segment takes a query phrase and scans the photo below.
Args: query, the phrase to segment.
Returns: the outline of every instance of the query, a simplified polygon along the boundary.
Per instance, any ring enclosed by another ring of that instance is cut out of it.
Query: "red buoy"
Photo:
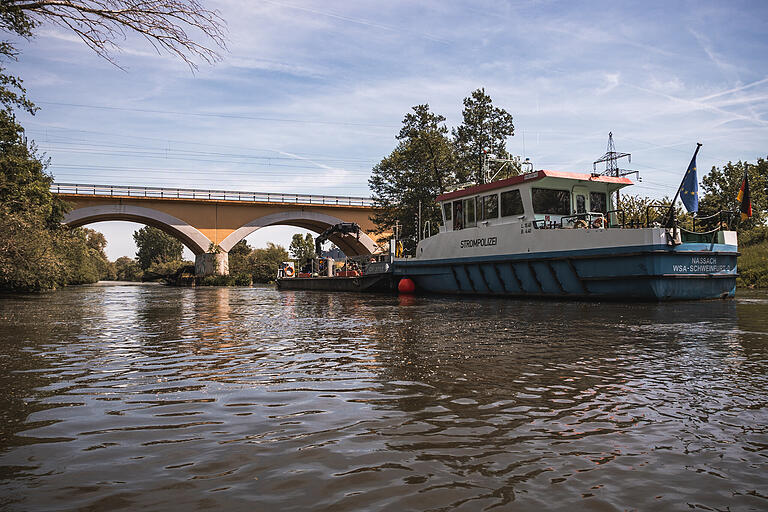
[[[399,281],[398,286],[398,292],[405,294],[411,294],[415,292],[416,286],[413,280],[409,278],[404,278]]]

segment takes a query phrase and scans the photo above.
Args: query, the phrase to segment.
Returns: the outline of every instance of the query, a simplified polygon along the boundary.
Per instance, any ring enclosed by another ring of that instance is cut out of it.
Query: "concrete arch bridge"
[[[186,189],[53,183],[51,190],[73,206],[63,221],[65,225],[76,227],[102,221],[126,220],[153,226],[177,238],[195,254],[195,270],[198,275],[228,274],[228,251],[239,241],[262,227],[277,225],[295,226],[320,233],[332,225],[342,222],[355,222],[362,228],[359,235],[334,235],[329,239],[348,256],[372,254],[381,251],[373,234],[375,226],[369,217],[373,210],[370,198],[356,197]]]

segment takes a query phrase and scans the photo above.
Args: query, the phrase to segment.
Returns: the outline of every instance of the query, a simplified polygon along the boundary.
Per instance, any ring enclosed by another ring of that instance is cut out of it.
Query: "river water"
[[[735,300],[662,304],[628,304],[284,292],[268,288],[182,288],[98,284],[38,295],[0,297],[0,490],[2,510],[183,510],[272,511],[687,510],[768,510],[768,293],[741,293]]]

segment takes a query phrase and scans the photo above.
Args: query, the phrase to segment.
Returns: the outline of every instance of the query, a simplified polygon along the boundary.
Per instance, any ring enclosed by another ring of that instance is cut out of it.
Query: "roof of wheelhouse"
[[[599,182],[620,185],[617,188],[633,184],[631,180],[625,177],[615,177],[582,173],[577,173],[546,170],[540,170],[529,173],[485,184],[477,185],[447,193],[442,194],[437,197],[435,201],[443,201],[476,194],[478,193],[514,185],[524,182],[535,181],[546,177],[563,178],[575,180],[594,182]]]

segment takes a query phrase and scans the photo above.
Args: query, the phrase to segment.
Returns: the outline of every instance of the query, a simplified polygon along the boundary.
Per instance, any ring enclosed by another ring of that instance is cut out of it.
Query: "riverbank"
[[[737,279],[737,287],[742,288],[768,288],[768,240],[757,244],[744,246],[739,248],[741,255],[738,259],[738,264],[739,276]]]

